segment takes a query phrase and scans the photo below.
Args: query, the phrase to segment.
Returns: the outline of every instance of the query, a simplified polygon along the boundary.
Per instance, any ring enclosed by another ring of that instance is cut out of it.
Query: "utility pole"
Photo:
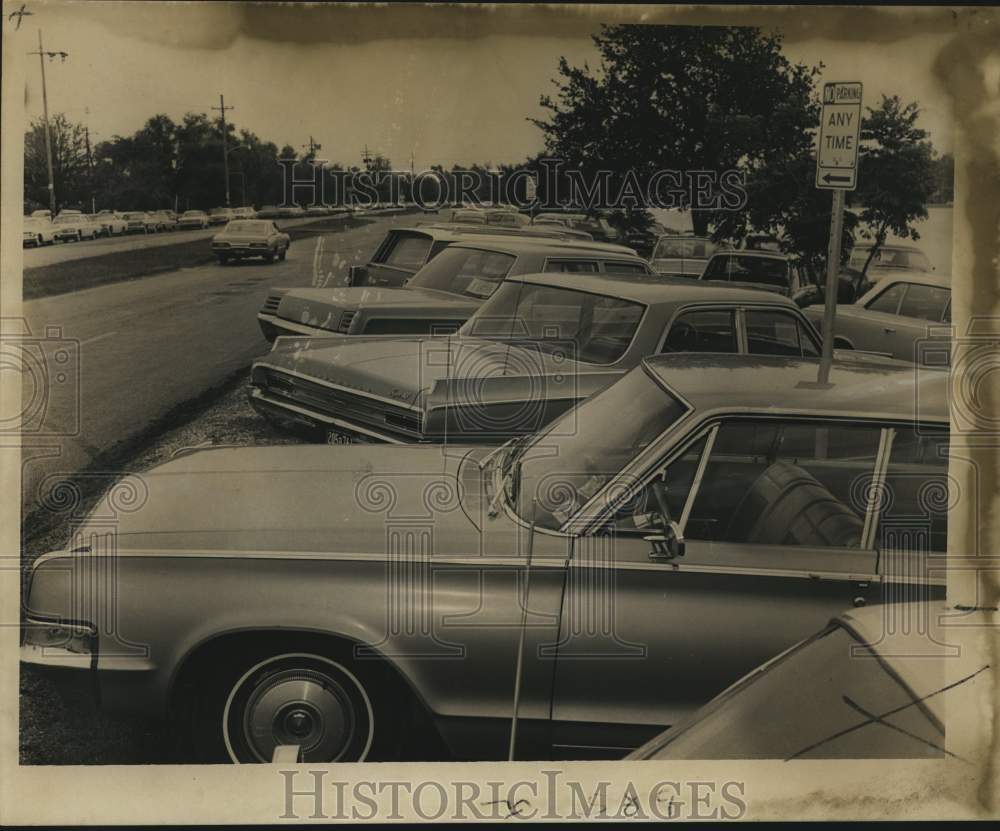
[[[91,213],[96,215],[96,199],[94,195],[94,174],[91,147],[89,132],[89,107],[85,107],[85,142],[88,172],[88,188],[91,192]]]
[[[308,147],[310,157],[314,156],[317,151],[321,149],[322,145],[314,141],[313,137],[310,134],[308,145],[302,145],[303,148]]]
[[[225,114],[226,110],[231,110],[235,108],[231,106],[227,107],[224,103],[224,96],[220,94],[220,107],[212,107],[212,109],[220,111],[221,120],[225,183],[225,205],[227,208],[231,205],[230,194],[228,164],[227,131]]]
[[[27,53],[39,55],[42,81],[43,113],[46,147],[50,212],[53,219],[56,213],[56,201],[54,187],[53,160],[50,129],[47,104],[47,92],[44,60],[47,56],[51,60],[58,56],[64,62],[69,53],[61,51],[45,51],[42,42],[42,35],[39,28],[38,37],[39,48],[37,52]]]
[[[362,159],[366,169],[366,171],[371,172],[371,168],[373,159],[368,148],[366,144],[362,152]]]

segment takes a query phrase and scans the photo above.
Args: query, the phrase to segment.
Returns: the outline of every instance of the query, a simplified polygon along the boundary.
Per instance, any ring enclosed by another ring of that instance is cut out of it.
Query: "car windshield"
[[[943,756],[943,731],[914,700],[912,693],[895,679],[845,628],[833,625],[794,648],[765,668],[743,679],[701,710],[692,721],[651,741],[635,755],[645,759],[739,759],[760,758],[786,759],[935,758]],[[888,725],[877,719],[864,719],[863,713],[893,714]],[[941,682],[935,689],[944,686],[944,662],[938,660]],[[934,657],[923,657],[924,665]]]
[[[515,257],[509,254],[461,247],[448,247],[439,253],[410,279],[407,287],[437,290],[472,298],[483,299],[490,297],[508,274],[515,261]]]
[[[512,447],[503,462],[508,473],[516,462],[520,474],[507,477],[513,491],[508,490],[508,499],[522,518],[553,530],[558,530],[644,449],[685,414],[687,408],[652,378],[641,364],[619,380],[560,417],[545,430],[521,445]]]
[[[716,247],[709,239],[694,237],[668,238],[660,239],[655,248],[651,259],[675,258],[688,259],[707,259],[716,251]]]
[[[265,233],[267,228],[268,223],[261,222],[253,220],[245,220],[241,221],[230,221],[227,225],[225,231],[235,233]]]
[[[488,339],[530,341],[533,347],[586,363],[602,365],[614,363],[624,355],[634,338],[645,309],[643,304],[604,295],[553,286],[506,281],[460,330],[463,335]]]
[[[751,283],[788,289],[789,282],[787,261],[782,258],[760,257],[732,254],[721,255],[710,263],[703,274],[701,279]]]

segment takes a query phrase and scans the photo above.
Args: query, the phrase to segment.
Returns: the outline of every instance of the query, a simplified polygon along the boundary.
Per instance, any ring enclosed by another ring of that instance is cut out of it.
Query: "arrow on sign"
[[[823,181],[827,183],[834,182],[851,182],[850,177],[846,176],[835,176],[827,172],[822,178]]]

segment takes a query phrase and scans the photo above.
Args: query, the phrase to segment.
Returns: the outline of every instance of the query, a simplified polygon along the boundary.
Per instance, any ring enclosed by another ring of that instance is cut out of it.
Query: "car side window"
[[[715,256],[710,260],[703,273],[701,279],[708,280],[729,280],[728,267],[730,256]]]
[[[631,262],[613,261],[603,261],[602,265],[605,273],[614,274],[636,274],[645,275],[650,274],[650,269],[644,264]]]
[[[900,316],[936,322],[940,322],[950,299],[950,290],[939,287],[913,283],[909,285],[898,312]]]
[[[818,422],[739,419],[724,422],[718,431],[684,531],[688,539],[739,543],[823,547],[860,547],[867,504],[861,504],[859,494],[866,492],[859,484],[871,480],[881,436],[881,426]]]
[[[898,314],[899,307],[907,288],[906,284],[898,282],[893,284],[870,301],[867,306],[868,310],[894,315]]]
[[[593,260],[550,259],[548,259],[545,265],[545,272],[568,273],[597,273],[599,270],[598,263]]]
[[[700,309],[681,313],[671,324],[663,345],[662,352],[713,352],[736,353],[738,349],[735,322],[735,311],[723,309]]]
[[[879,521],[878,533],[879,547],[882,551],[904,554],[947,551],[947,508],[949,503],[948,460],[949,436],[945,428],[917,428],[910,427],[895,427],[885,480],[885,497],[882,501],[885,507]]]
[[[747,345],[749,354],[777,355],[803,357],[818,357],[816,346],[806,333],[800,321],[793,315],[783,311],[751,309],[746,311]]]

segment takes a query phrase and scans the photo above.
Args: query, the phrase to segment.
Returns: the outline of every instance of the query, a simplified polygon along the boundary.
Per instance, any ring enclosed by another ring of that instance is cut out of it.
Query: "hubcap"
[[[261,761],[269,762],[277,745],[299,745],[304,761],[336,761],[351,742],[357,727],[353,706],[346,692],[337,681],[325,673],[310,669],[287,669],[262,678],[247,700],[244,712],[243,727],[244,737],[253,754]]]

